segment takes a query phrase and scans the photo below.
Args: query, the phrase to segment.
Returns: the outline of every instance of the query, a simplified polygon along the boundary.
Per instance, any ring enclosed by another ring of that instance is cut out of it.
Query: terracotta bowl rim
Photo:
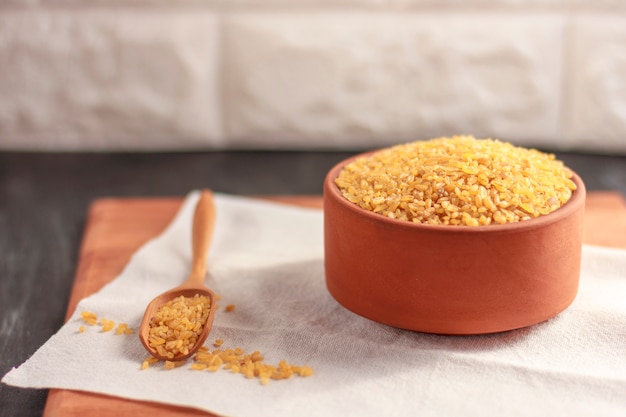
[[[562,206],[549,214],[536,217],[529,220],[503,224],[493,224],[481,226],[453,225],[435,225],[409,222],[404,220],[392,219],[359,207],[345,198],[334,181],[345,165],[360,157],[369,155],[378,151],[371,151],[352,156],[341,161],[331,168],[324,181],[324,199],[331,198],[346,209],[371,221],[380,223],[390,227],[402,229],[443,233],[499,233],[525,230],[543,227],[558,221],[573,214],[585,203],[586,188],[580,176],[572,170],[572,179],[578,188],[573,191],[569,200]]]

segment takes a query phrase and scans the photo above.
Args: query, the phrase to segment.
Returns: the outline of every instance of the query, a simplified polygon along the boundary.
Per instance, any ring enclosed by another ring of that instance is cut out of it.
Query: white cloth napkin
[[[396,329],[364,319],[342,308],[328,293],[324,284],[322,212],[220,194],[216,195],[218,217],[213,246],[210,253],[208,285],[222,296],[221,305],[236,304],[234,313],[218,312],[208,343],[218,338],[225,340],[224,347],[240,347],[248,351],[260,350],[271,364],[284,359],[293,364],[313,366],[315,376],[270,382],[268,386],[229,372],[192,371],[187,365],[167,372],[160,365],[141,371],[140,364],[147,355],[136,335],[118,336],[89,327],[85,333],[79,333],[80,313],[86,310],[136,328],[148,301],[157,294],[177,284],[187,275],[190,262],[191,219],[198,192],[191,192],[168,230],[138,250],[123,273],[98,293],[81,301],[71,319],[25,363],[5,375],[1,382],[22,387],[72,389],[193,407],[235,417],[292,416],[525,416],[548,415],[579,416],[626,416],[626,251],[585,246],[579,294],[572,306],[554,319],[528,328],[492,335],[458,337],[430,335]]]

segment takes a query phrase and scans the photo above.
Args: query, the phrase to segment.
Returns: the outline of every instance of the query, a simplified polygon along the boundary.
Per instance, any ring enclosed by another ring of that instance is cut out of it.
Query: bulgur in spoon
[[[146,308],[139,330],[139,337],[143,345],[151,355],[161,360],[180,361],[189,358],[202,346],[210,331],[215,314],[216,295],[204,285],[207,266],[206,261],[215,225],[215,207],[212,191],[203,190],[195,208],[192,232],[192,267],[190,275],[182,284],[154,298]]]

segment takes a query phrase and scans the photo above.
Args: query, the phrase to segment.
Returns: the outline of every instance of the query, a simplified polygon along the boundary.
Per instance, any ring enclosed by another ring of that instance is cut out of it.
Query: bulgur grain
[[[388,217],[417,223],[476,226],[498,223],[508,223],[527,220],[552,212],[567,202],[576,188],[572,179],[572,172],[553,155],[491,139],[477,139],[472,136],[452,136],[398,145],[358,158],[345,166],[334,181],[346,199],[362,208]]]
[[[180,296],[160,307],[150,321],[149,340],[149,345],[157,350],[161,356],[173,359],[180,355],[187,355],[190,349],[194,347],[201,333],[208,318],[211,306],[208,297],[196,294],[192,297]]]
[[[129,327],[127,323],[119,323],[117,327],[115,327],[115,323],[113,320],[109,320],[105,318],[98,319],[98,317],[95,313],[88,311],[82,311],[81,316],[83,322],[91,326],[95,325],[100,324],[102,332],[109,332],[115,328],[115,335],[128,334],[133,334],[134,330]],[[82,333],[86,331],[86,328],[84,326],[80,326],[78,331]]]
[[[134,332],[134,330],[130,328],[129,328],[128,324],[124,323],[119,323],[116,329],[115,328],[115,333],[116,335],[129,334],[133,334]]]
[[[193,363],[190,365],[191,369],[196,370],[205,370],[207,367],[207,365],[202,363]]]
[[[146,369],[153,364],[157,363],[159,361],[157,358],[153,357],[149,357],[145,359],[142,364],[141,369],[144,370]]]
[[[103,318],[100,321],[100,322],[102,326],[102,331],[105,332],[111,331],[115,326],[115,322],[114,321]]]
[[[84,322],[89,325],[96,325],[97,323],[97,316],[95,313],[87,311],[83,311],[82,313],[81,311],[81,317]]]
[[[246,378],[250,379],[257,378],[264,386],[272,380],[288,379],[294,376],[307,377],[313,375],[313,369],[309,366],[297,366],[289,364],[285,360],[281,360],[278,365],[271,365],[264,362],[264,357],[259,351],[255,351],[250,354],[246,353],[241,348],[231,349],[217,349],[210,351],[205,347],[201,347],[194,357],[194,364],[192,364],[192,369],[206,369],[211,372],[215,372],[220,369],[229,370],[233,373],[240,374]],[[206,368],[198,365],[203,364]]]
[[[164,369],[169,370],[179,367],[185,364],[187,362],[185,361],[172,361],[166,360],[164,364]]]
[[[312,370],[314,369],[309,366],[303,366],[299,368],[297,372],[298,372],[299,376],[303,377],[307,377],[313,375],[314,371]]]

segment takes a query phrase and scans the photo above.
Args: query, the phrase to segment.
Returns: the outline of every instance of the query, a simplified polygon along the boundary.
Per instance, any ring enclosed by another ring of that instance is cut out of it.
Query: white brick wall
[[[626,149],[626,20],[622,17],[602,18],[582,16],[572,21],[571,42],[569,51],[571,68],[567,75],[565,90],[568,99],[564,110],[567,118],[564,122],[565,134],[572,146],[596,149],[606,151]]]
[[[463,15],[331,14],[253,14],[237,14],[226,19],[224,26],[224,66],[230,70],[224,73],[226,133],[235,145],[251,146],[258,140],[282,147],[312,144],[331,146],[349,145],[355,139],[387,144],[416,137],[430,137],[445,132],[463,132],[519,139],[547,140],[559,137],[558,115],[561,57],[552,52],[562,44],[562,19],[549,17],[477,16],[468,21]]]
[[[0,150],[167,150],[249,148],[254,149],[357,149],[387,146],[398,142],[462,133],[496,137],[523,145],[555,149],[626,153],[626,2],[613,0],[127,0],[5,0],[0,3]]]
[[[175,12],[165,13],[141,10],[123,11],[19,11],[3,12],[0,16],[0,140],[3,148],[44,149],[183,149],[200,145],[211,147],[223,145],[217,72],[219,34],[218,21],[214,13]]]

